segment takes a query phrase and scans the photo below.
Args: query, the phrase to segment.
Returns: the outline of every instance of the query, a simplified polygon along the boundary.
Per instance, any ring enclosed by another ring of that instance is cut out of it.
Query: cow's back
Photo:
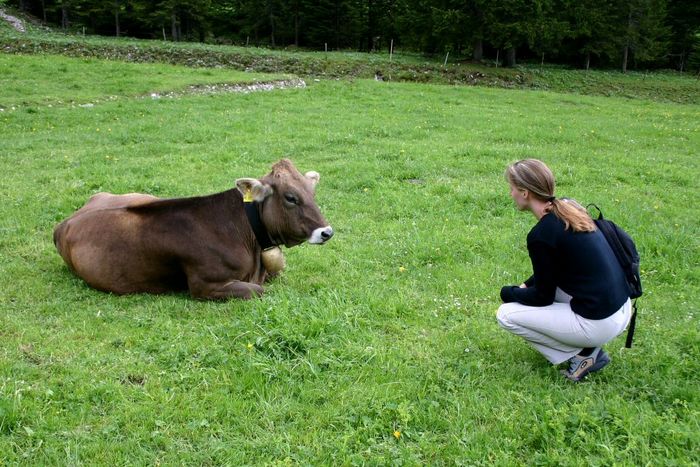
[[[89,217],[85,219],[85,214],[92,213],[101,210],[105,210],[121,208],[140,205],[159,199],[159,198],[146,194],[132,193],[121,195],[116,195],[105,192],[101,192],[92,196],[87,203],[67,219],[60,223],[54,230],[54,243],[60,254],[69,266],[74,269],[71,259],[70,252],[70,244],[68,235],[68,231],[75,231],[81,224],[95,221]]]
[[[184,287],[182,273],[176,268],[164,268],[164,261],[153,261],[148,257],[155,252],[144,250],[142,245],[144,218],[137,213],[132,212],[129,208],[147,204],[160,199],[153,196],[135,193],[123,195],[115,195],[108,193],[100,193],[93,196],[83,207],[57,226],[54,232],[54,242],[60,254],[69,267],[92,287],[121,294],[146,291],[157,293]]]
[[[108,209],[121,208],[146,204],[153,201],[161,199],[151,195],[139,193],[133,193],[118,195],[105,192],[101,192],[92,196],[85,205],[73,214],[73,217],[85,212],[101,209]]]

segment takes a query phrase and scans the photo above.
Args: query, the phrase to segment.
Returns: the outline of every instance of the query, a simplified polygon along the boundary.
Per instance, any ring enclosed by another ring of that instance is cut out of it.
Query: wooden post
[[[499,62],[499,57],[500,49],[497,49],[496,66],[496,68],[498,68]]]
[[[393,39],[391,39],[390,48],[390,62],[392,61],[393,51]]]
[[[449,50],[446,54],[445,60],[444,61],[443,68],[447,67],[446,66],[449,55]]]

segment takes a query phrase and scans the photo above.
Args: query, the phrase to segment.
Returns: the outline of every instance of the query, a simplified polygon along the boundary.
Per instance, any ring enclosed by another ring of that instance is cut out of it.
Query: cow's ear
[[[318,172],[312,171],[310,171],[305,174],[305,178],[309,179],[314,187],[316,186],[320,179],[320,176]]]
[[[263,201],[266,197],[271,195],[273,191],[269,185],[264,184],[257,179],[249,178],[241,178],[236,180],[236,186],[243,196],[245,201],[255,201],[259,202]]]

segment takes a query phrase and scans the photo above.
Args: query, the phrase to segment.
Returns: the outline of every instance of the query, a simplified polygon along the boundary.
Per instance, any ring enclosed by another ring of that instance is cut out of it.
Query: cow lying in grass
[[[270,173],[261,179],[243,178],[236,180],[236,188],[212,195],[188,198],[162,199],[146,194],[115,195],[107,193],[97,193],[83,207],[57,226],[54,232],[54,243],[70,269],[94,288],[118,294],[157,293],[188,289],[193,297],[205,299],[249,298],[263,294],[262,282],[282,267],[280,245],[291,247],[307,241],[313,244],[323,244],[333,236],[333,229],[327,224],[314,199],[319,173],[311,172],[302,175],[288,159],[275,164]]]

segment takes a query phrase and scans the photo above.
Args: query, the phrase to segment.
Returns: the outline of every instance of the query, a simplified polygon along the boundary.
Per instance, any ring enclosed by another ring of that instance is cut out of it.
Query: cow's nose
[[[329,240],[334,234],[333,230],[331,226],[327,226],[325,227],[321,227],[314,230],[311,235],[308,241],[312,244],[322,244]]]
[[[324,242],[330,239],[334,234],[332,227],[328,226],[330,227],[325,228],[321,233],[321,236]]]

